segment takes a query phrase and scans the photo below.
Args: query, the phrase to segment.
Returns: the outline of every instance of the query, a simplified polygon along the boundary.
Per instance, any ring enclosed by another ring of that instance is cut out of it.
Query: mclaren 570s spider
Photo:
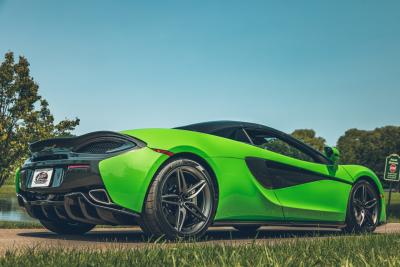
[[[370,232],[386,221],[384,195],[381,183],[372,171],[362,166],[338,164],[339,152],[335,147],[326,147],[324,152],[320,152],[287,134],[259,124],[230,121],[216,121],[189,125],[172,129],[141,129],[118,132],[95,132],[75,137],[47,139],[30,144],[30,157],[16,173],[16,189],[19,205],[25,208],[29,215],[39,220],[44,227],[58,234],[83,234],[97,225],[128,225],[139,224],[145,233],[154,236],[164,236],[170,239],[199,237],[212,225],[232,226],[241,231],[255,231],[262,225],[314,226],[338,228],[352,232]]]

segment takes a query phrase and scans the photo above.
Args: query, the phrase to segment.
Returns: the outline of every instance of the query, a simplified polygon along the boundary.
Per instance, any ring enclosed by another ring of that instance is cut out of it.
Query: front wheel
[[[81,235],[91,230],[96,226],[91,224],[77,223],[72,223],[60,221],[50,221],[40,220],[40,223],[47,229],[53,232],[58,234],[69,235]]]
[[[168,163],[159,171],[150,187],[147,197],[145,201],[140,225],[145,232],[156,237],[160,236],[164,236],[169,239],[199,237],[204,234],[207,229],[212,222],[215,213],[217,201],[214,183],[211,176],[201,164],[195,161],[188,159],[178,158]]]
[[[355,233],[372,232],[376,229],[378,223],[379,211],[379,196],[377,192],[373,186],[367,181],[361,180],[355,184],[351,192],[348,208],[346,220],[346,226],[344,229],[345,232]]]

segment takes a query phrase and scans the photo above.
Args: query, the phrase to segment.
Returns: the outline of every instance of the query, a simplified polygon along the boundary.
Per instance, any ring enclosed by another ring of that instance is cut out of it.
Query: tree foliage
[[[17,64],[14,60],[14,56],[12,52],[8,52],[0,66],[0,186],[9,177],[13,175],[16,167],[21,164],[28,153],[28,143],[41,139],[57,136],[69,135],[72,130],[79,124],[79,119],[70,120],[66,119],[56,124],[53,116],[50,111],[48,102],[38,94],[39,86],[30,75],[29,63],[25,57],[20,56]]]
[[[324,138],[316,136],[316,132],[312,129],[296,129],[291,135],[296,138],[311,146],[320,151],[323,151],[325,144],[326,140]]]
[[[272,138],[263,144],[261,147],[268,150],[281,154],[298,159],[306,161],[312,161],[312,158],[298,149],[281,140],[277,138]]]
[[[381,128],[377,128],[371,131],[352,129],[346,131],[344,135],[339,138],[337,145],[341,153],[341,164],[358,164],[366,166],[373,170],[380,178],[383,176],[385,161],[386,157],[391,154],[400,152],[400,127],[394,126],[386,126]]]

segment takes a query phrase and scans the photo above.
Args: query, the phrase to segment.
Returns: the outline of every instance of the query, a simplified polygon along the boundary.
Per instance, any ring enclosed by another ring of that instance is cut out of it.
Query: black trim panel
[[[247,157],[245,160],[248,167],[251,172],[256,179],[265,187],[269,189],[279,189],[322,180],[332,180],[352,185],[352,183],[348,181],[338,178],[313,172],[308,170],[260,158],[252,157]]]

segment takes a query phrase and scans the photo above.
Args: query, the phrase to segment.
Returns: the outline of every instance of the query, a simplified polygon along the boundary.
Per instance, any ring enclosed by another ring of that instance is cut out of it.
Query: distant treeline
[[[386,127],[377,128],[371,131],[354,129],[347,130],[337,141],[337,147],[341,153],[340,164],[357,164],[366,166],[373,170],[381,179],[383,177],[385,158],[389,155],[395,153],[400,153],[400,127],[396,126],[384,126]],[[314,130],[308,129],[301,129],[293,132],[292,135],[310,145],[321,151],[325,144],[325,139],[321,137],[317,137]]]

